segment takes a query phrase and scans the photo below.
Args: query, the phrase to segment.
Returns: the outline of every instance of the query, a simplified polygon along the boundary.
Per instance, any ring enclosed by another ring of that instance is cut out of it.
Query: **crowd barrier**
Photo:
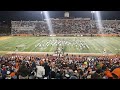
[[[119,34],[95,34],[95,36],[107,36],[105,37],[109,36],[107,37],[116,36],[120,36]]]
[[[34,36],[31,34],[13,34],[15,35],[11,35],[14,36]]]
[[[9,52],[5,55],[9,56],[13,55],[11,56],[17,56],[15,55],[20,56],[18,55],[27,56],[37,56],[46,57],[48,55],[55,56],[59,56],[59,54],[55,54],[54,52]],[[95,53],[64,53],[64,55],[61,54],[60,56],[62,57],[67,55],[70,56],[87,56],[96,57],[94,56],[99,57],[107,57],[111,58],[120,57],[120,54],[109,54]]]
[[[97,37],[101,36],[100,37],[102,36],[107,37],[112,37],[110,36],[116,37],[114,36],[119,37],[120,35],[120,34],[57,34],[52,36],[65,36],[72,37],[70,36],[77,37],[85,37],[83,36],[93,37],[97,36]],[[31,34],[15,34],[11,36],[50,36],[52,35],[44,34],[35,35]]]

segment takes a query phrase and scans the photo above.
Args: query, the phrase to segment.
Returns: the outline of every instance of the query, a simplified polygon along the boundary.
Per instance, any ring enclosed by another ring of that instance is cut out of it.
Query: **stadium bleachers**
[[[96,34],[119,34],[120,29],[119,31],[120,26],[119,23],[120,21],[118,20],[102,20],[102,24],[103,28],[102,32],[100,32],[99,28],[96,21],[95,21],[88,19],[82,19],[76,18],[78,19],[51,19],[52,27],[52,31],[53,29],[54,34],[66,34],[64,35],[69,34],[91,34],[89,33]],[[11,24],[12,27],[11,32],[13,35],[16,34],[31,34],[35,35],[48,34],[50,33],[49,30],[48,26],[46,21],[45,20],[43,21],[12,21]]]

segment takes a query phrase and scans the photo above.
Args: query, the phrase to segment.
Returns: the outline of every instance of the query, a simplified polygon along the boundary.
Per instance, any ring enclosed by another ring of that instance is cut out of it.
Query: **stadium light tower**
[[[92,17],[92,21],[93,23],[95,11],[91,11]],[[92,22],[91,24],[91,31],[92,29]],[[92,34],[91,35],[92,37]]]
[[[39,12],[41,13],[42,20],[43,22],[43,11]]]
[[[50,34],[51,35],[53,35],[53,31],[52,24],[49,13],[48,11],[43,11],[44,16],[46,20],[46,24],[47,23]]]
[[[95,11],[91,11],[92,16],[92,20],[94,20],[94,15]]]

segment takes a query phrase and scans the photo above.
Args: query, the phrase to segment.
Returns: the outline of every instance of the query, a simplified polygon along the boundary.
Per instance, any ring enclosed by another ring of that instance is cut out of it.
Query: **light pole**
[[[94,19],[94,15],[95,11],[91,11],[92,17],[92,22]]]
[[[92,17],[92,21],[93,23],[94,17],[94,15],[95,11],[91,11]],[[92,30],[92,23],[91,24],[91,32]],[[91,34],[91,36],[92,36],[92,35]]]

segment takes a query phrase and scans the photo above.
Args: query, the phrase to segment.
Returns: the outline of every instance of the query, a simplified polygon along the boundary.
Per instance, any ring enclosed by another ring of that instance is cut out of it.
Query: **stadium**
[[[18,20],[2,21],[0,24],[0,69],[1,67],[0,77],[1,79],[5,78],[6,79],[43,79],[115,79],[120,79],[120,44],[119,40],[120,38],[120,20],[112,19],[114,20],[103,20],[101,16],[101,11],[89,11],[92,16],[88,18],[80,17],[75,18],[70,16],[71,15],[69,11],[64,11],[63,17],[51,18],[48,11],[39,11],[40,20]]]

